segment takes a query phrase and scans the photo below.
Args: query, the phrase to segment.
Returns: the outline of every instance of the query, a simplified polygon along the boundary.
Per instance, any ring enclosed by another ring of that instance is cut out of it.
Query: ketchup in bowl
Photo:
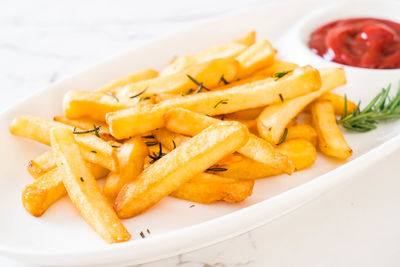
[[[372,18],[353,18],[351,19],[337,20],[322,26],[314,31],[311,35],[308,44],[312,51],[324,58],[331,61],[351,66],[375,69],[396,69],[400,68],[400,24],[392,21]]]

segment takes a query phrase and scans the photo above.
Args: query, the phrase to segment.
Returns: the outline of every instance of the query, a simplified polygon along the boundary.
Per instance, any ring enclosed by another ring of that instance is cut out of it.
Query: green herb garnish
[[[112,145],[113,148],[120,148],[122,146]]]
[[[155,138],[154,135],[148,135],[146,136],[142,136],[142,138],[147,139],[154,139]]]
[[[184,96],[189,95],[194,92],[194,89],[190,88],[192,89],[190,89],[184,94],[182,95]]]
[[[219,172],[227,171],[229,169],[225,168],[216,167],[212,167],[207,169],[206,170],[206,171],[210,171]]]
[[[275,78],[275,82],[276,81],[283,77],[289,73],[293,71],[291,70],[287,71],[284,71],[276,73],[274,73],[272,77]]]
[[[151,234],[150,230],[147,228],[146,230],[148,234]]]
[[[145,238],[145,236],[142,230],[140,233],[140,236],[143,238]]]
[[[74,128],[73,131],[73,134],[85,134],[89,133],[94,132],[94,133],[97,137],[101,137],[99,135],[99,131],[101,126],[96,126],[94,123],[93,129],[88,130],[84,131],[77,131],[75,126]]]
[[[92,150],[91,153],[97,153],[97,151]]]
[[[144,90],[136,94],[137,95],[130,96],[130,98],[135,98],[143,94],[147,89],[146,87]]]
[[[228,99],[223,99],[221,100],[214,105],[214,107],[215,109],[218,105],[223,104],[228,104]]]
[[[224,75],[222,75],[220,79],[219,83],[222,82],[224,83],[224,85],[230,84],[229,83],[224,77]]]
[[[110,92],[109,92],[105,93],[105,94],[112,97],[118,102],[119,102],[119,101],[118,97],[114,94]]]
[[[282,144],[285,140],[287,136],[288,130],[289,129],[285,128],[284,132],[281,138],[277,144],[275,145],[279,145]]]
[[[149,156],[152,160],[148,163],[152,164],[161,158],[166,155],[166,154],[162,152],[162,145],[161,143],[157,143],[159,144],[159,151],[157,155],[154,151],[153,154],[154,155],[149,155]]]
[[[148,100],[152,98],[148,96],[146,97],[141,97],[139,100],[139,102],[146,100]]]
[[[281,102],[284,102],[284,99],[282,94],[280,93],[279,95]]]
[[[172,140],[173,146],[175,150],[176,148],[176,144],[174,140]]]
[[[371,130],[376,129],[377,125],[379,121],[392,119],[396,118],[400,118],[400,87],[395,95],[392,99],[389,95],[391,87],[390,84],[385,88],[383,88],[381,92],[377,94],[369,104],[362,110],[360,110],[360,102],[357,107],[352,113],[348,114],[347,107],[347,96],[345,96],[344,111],[338,123],[348,130],[359,132],[366,132]]]
[[[207,90],[205,91],[210,91],[210,89],[208,89],[208,88],[204,86],[202,82],[199,82],[194,78],[188,74],[186,76],[193,82],[197,85],[198,85],[198,88],[196,89],[196,93],[198,93],[202,91],[202,89]]]
[[[144,143],[148,146],[153,146],[158,145],[159,142],[155,141],[153,142],[146,142]]]
[[[85,182],[84,181],[83,177],[80,177],[81,182]]]

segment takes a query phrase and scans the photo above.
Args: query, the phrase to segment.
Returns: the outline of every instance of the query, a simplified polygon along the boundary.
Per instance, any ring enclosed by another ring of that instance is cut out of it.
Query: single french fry
[[[243,157],[242,160],[226,164],[218,164],[214,166],[217,168],[226,169],[224,171],[209,172],[224,177],[236,179],[258,179],[283,174],[280,170],[273,168],[269,165],[261,163],[247,157]],[[292,140],[287,140],[277,147],[277,150],[281,153],[287,156],[294,165],[297,172],[298,171],[307,168],[314,164],[317,154],[316,149],[309,141],[302,139],[294,139]]]
[[[264,109],[264,107],[257,107],[259,108],[255,108],[243,110],[228,114],[223,115],[225,119],[226,118],[236,120],[253,120],[257,118]]]
[[[56,164],[55,159],[50,149],[34,159],[29,161],[27,169],[33,178],[38,178],[56,167]]]
[[[180,94],[185,94],[189,89],[196,90],[199,86],[190,77],[203,85],[203,87],[209,88],[213,88],[217,86],[221,83],[221,77],[223,76],[227,81],[231,81],[235,79],[239,70],[239,64],[235,59],[227,58],[220,58],[192,66],[179,72],[131,84],[122,88],[118,92],[117,96],[122,98],[133,97],[131,96],[143,92],[141,96],[149,96],[155,94],[167,93]]]
[[[319,100],[327,100],[331,102],[334,108],[335,112],[335,114],[340,116],[344,114],[345,110],[345,99],[344,97],[334,93],[326,93],[320,97]],[[357,107],[357,105],[353,102],[347,99],[347,113],[349,114],[353,112]]]
[[[212,165],[225,156],[232,153],[244,144],[248,138],[248,131],[246,127],[238,123],[232,122],[222,122],[211,126],[155,162],[149,167],[134,181],[124,186],[118,195],[114,207],[120,218],[129,218],[141,213],[158,202],[164,197],[175,191],[183,184]]]
[[[291,71],[299,67],[299,65],[295,64],[295,63],[283,61],[281,60],[275,59],[273,63],[269,66],[260,70],[254,74],[256,75],[254,76],[264,76],[269,77],[276,73]]]
[[[159,142],[169,150],[171,151],[172,150],[186,142],[190,140],[190,137],[186,136],[176,133],[170,131],[164,128],[162,128],[152,131],[152,132],[155,137],[155,139]]]
[[[204,204],[208,204],[222,200],[230,203],[241,202],[251,195],[254,184],[254,180],[241,180],[226,178],[211,174],[205,173],[200,173],[181,186],[171,194],[171,196],[190,201]]]
[[[318,101],[313,104],[311,109],[313,125],[317,132],[318,140],[318,148],[326,155],[340,159],[346,159],[354,153],[347,143],[337,124],[334,111],[334,107],[330,101]]]
[[[301,125],[296,125],[288,127],[286,138],[286,141],[294,139],[304,139],[308,141],[314,145],[315,147],[317,144],[317,134],[315,130],[312,126],[305,124],[299,124]]]
[[[122,139],[163,127],[164,123],[163,116],[169,109],[179,107],[185,108],[200,113],[210,115],[215,115],[231,113],[242,110],[264,106],[275,103],[280,102],[280,95],[282,95],[287,99],[303,95],[316,90],[320,89],[320,76],[318,71],[309,66],[299,68],[282,78],[278,80],[270,78],[252,83],[221,91],[208,92],[176,98],[164,101],[152,106],[141,106],[109,113],[106,115],[106,120],[110,128],[110,131],[115,138]]]
[[[79,145],[83,156],[87,161],[101,166],[111,170],[116,170],[118,166],[115,160],[115,155],[112,147],[108,143],[97,137],[92,133],[82,134],[82,129],[76,129],[77,133],[74,135],[75,139]],[[13,120],[10,126],[10,132],[15,135],[31,139],[50,146],[50,129],[54,127],[60,127],[65,128],[72,132],[73,128],[58,122],[52,121],[37,117],[31,116],[20,116]]]
[[[172,74],[186,70],[194,65],[199,64],[216,59],[223,58],[232,58],[232,59],[238,55],[248,47],[245,45],[233,42],[227,43],[211,47],[205,50],[198,53],[193,54],[184,56],[181,56],[177,58],[164,69],[160,74],[160,76],[164,76]]]
[[[96,90],[95,89],[96,92],[105,93],[110,92],[114,94],[116,93],[116,89],[127,85],[133,83],[154,78],[158,76],[158,72],[155,70],[151,69],[147,69],[145,70],[139,71],[135,73],[114,81],[107,85]]]
[[[119,165],[119,171],[115,172],[110,172],[107,177],[106,182],[103,189],[104,194],[109,197],[116,197],[119,192],[124,185],[132,181],[142,172],[144,164],[145,157],[147,156],[147,148],[143,141],[141,137],[137,136],[123,143],[121,147],[117,149],[117,154]]]
[[[88,224],[106,241],[110,243],[122,242],[129,240],[131,236],[125,228],[108,202],[86,165],[80,153],[80,150],[71,131],[60,127],[50,129],[51,144],[64,185],[67,192],[74,205]]]
[[[248,141],[245,145],[238,149],[238,152],[243,155],[265,164],[289,174],[291,174],[294,169],[294,167],[287,157],[276,150],[274,148],[271,144],[260,138],[250,133]],[[171,131],[186,135],[193,136],[197,134],[209,126],[220,122],[219,120],[200,114],[178,108],[180,109],[173,109],[168,112],[165,117],[165,124],[167,129]]]
[[[234,41],[236,43],[242,44],[248,46],[254,45],[256,37],[256,32],[254,31],[252,31]]]
[[[107,93],[95,92],[77,91],[71,90],[66,93],[63,100],[63,108],[65,116],[72,119],[87,118],[97,121],[103,122],[105,119],[105,115],[110,112],[124,109],[138,105],[139,98],[135,98],[127,100],[118,97],[112,94]]]
[[[24,206],[26,210],[34,216],[38,217],[42,215],[50,206],[67,193],[65,189],[64,185],[62,181],[62,177],[63,173],[58,169],[60,168],[55,167],[36,179],[32,184],[27,185],[24,189],[22,193],[22,201]],[[87,167],[95,178],[97,179],[105,177],[109,171],[102,167],[86,162]]]
[[[94,125],[99,126],[100,128],[98,132],[101,138],[104,139],[108,139],[112,137],[109,131],[108,126],[108,125],[103,122],[100,122],[89,119],[82,118],[80,119],[74,119],[68,118],[65,116],[56,116],[52,119],[55,121],[71,126],[84,130],[90,130],[94,128]]]
[[[293,140],[288,140],[279,145],[278,148],[279,151],[287,156],[292,161],[296,168],[296,170],[301,170],[309,167],[314,164],[317,156],[317,152],[315,147],[312,143],[307,140],[303,139],[291,139]]]
[[[274,144],[278,143],[282,137],[285,130],[289,122],[299,114],[306,106],[326,92],[331,90],[346,83],[344,70],[340,68],[329,68],[321,70],[322,86],[320,90],[289,100],[282,94],[282,102],[274,105],[267,106],[259,116],[258,119],[258,130],[260,135],[266,140]]]
[[[262,40],[258,42],[247,48],[244,52],[237,56],[236,58],[240,64],[240,69],[238,77],[241,78],[247,77],[261,69],[269,66],[273,63],[275,54],[275,50],[271,44],[266,40]]]

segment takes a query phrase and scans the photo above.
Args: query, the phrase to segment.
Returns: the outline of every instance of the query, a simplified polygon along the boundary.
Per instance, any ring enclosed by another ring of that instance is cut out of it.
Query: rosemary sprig
[[[176,148],[176,144],[174,140],[172,140],[173,146],[175,150]]]
[[[143,94],[147,89],[147,86],[144,90],[136,94],[137,95],[130,96],[130,98],[135,98]]]
[[[149,155],[149,156],[152,160],[148,163],[152,164],[161,158],[166,155],[166,154],[162,152],[162,145],[161,143],[157,143],[159,144],[159,151],[157,155],[154,151],[153,154],[154,155]]]
[[[203,89],[207,91],[210,91],[210,89],[204,86],[203,83],[204,82],[200,82],[198,81],[190,75],[189,74],[185,75],[193,82],[199,87],[196,89],[196,93],[200,93],[202,90]]]
[[[148,96],[146,97],[140,97],[139,102],[146,100],[148,100],[152,98]]]
[[[145,142],[146,146],[154,146],[159,144],[159,142],[155,141],[153,142]]]
[[[190,89],[184,94],[182,95],[184,96],[189,95],[194,92],[194,89],[190,88],[192,89]]]
[[[275,145],[279,145],[282,144],[285,140],[287,136],[288,130],[289,129],[285,128],[284,132],[281,138],[277,144]]]
[[[396,118],[400,118],[400,87],[395,95],[392,99],[389,95],[391,88],[391,83],[385,88],[383,88],[381,92],[376,95],[372,100],[364,109],[360,110],[360,102],[357,107],[352,113],[348,114],[347,107],[347,96],[345,96],[344,111],[338,123],[347,129],[352,131],[359,132],[366,132],[371,130],[376,129],[377,125],[379,121],[392,119]]]
[[[222,75],[220,79],[219,83],[223,82],[225,86],[226,85],[230,83],[225,79],[225,78],[223,74]]]
[[[142,136],[142,138],[147,139],[154,139],[155,138],[154,135],[148,135],[146,136]]]
[[[119,98],[114,94],[112,92],[109,92],[105,93],[105,94],[112,97],[118,102],[119,102]]]
[[[287,71],[284,71],[276,73],[274,73],[272,77],[275,78],[275,82],[276,81],[283,77],[289,73],[293,71],[291,70]]]
[[[281,102],[284,102],[284,99],[282,94],[280,92],[279,95]]]
[[[89,130],[83,131],[77,131],[75,126],[74,128],[73,131],[73,134],[85,134],[89,133],[94,132],[94,134],[98,137],[100,137],[99,132],[101,126],[96,126],[94,123],[93,127],[94,128]]]
[[[228,99],[223,99],[221,100],[214,105],[214,109],[215,108],[221,104],[228,104]]]
[[[207,169],[206,170],[206,171],[210,171],[219,172],[227,171],[229,169],[225,168],[216,167],[212,167]]]

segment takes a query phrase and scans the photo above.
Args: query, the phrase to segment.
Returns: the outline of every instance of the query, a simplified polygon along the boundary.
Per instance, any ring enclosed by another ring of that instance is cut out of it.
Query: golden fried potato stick
[[[315,146],[317,146],[317,134],[314,128],[311,126],[307,124],[299,124],[301,125],[296,125],[287,127],[287,130],[286,141],[294,139],[304,139],[308,141],[314,145]]]
[[[146,210],[161,200],[161,199],[175,191],[183,184],[190,180],[194,176],[204,171],[225,156],[232,153],[244,144],[248,138],[248,131],[246,127],[238,123],[232,122],[223,122],[211,126],[200,133],[184,144],[157,160],[149,167],[134,181],[124,186],[117,197],[114,207],[120,218],[128,218],[139,214]]]
[[[321,96],[318,100],[327,100],[331,102],[334,108],[335,112],[335,114],[340,116],[344,114],[345,100],[345,98],[344,97],[334,93],[325,93],[325,94]],[[353,102],[347,99],[347,110],[348,114],[352,113],[357,107],[357,105]]]
[[[256,37],[256,33],[255,31],[251,31],[245,35],[233,41],[236,43],[241,44],[248,46],[254,45]]]
[[[63,110],[66,117],[72,119],[88,118],[96,121],[105,122],[105,115],[110,112],[124,109],[136,106],[138,105],[139,98],[126,100],[126,99],[119,98],[113,94],[107,93],[96,92],[78,91],[71,90],[66,93],[63,99]],[[141,104],[146,104],[142,102]]]
[[[269,66],[260,70],[253,75],[256,76],[264,76],[269,77],[276,73],[279,73],[288,71],[292,71],[300,66],[294,63],[281,60],[277,59],[275,59],[273,63]]]
[[[22,201],[25,208],[28,212],[34,216],[38,217],[42,215],[50,206],[67,193],[65,189],[64,185],[62,181],[62,173],[59,168],[55,167],[36,179],[32,184],[27,185],[24,189],[22,193]],[[88,168],[94,177],[97,179],[105,177],[109,171],[102,167],[86,162]]]
[[[270,66],[274,62],[275,50],[269,41],[265,40],[261,40],[249,47],[243,52],[235,58],[240,64],[240,69],[239,73],[238,78],[243,78],[247,77],[263,68]]]
[[[89,130],[93,129],[94,125],[99,126],[100,128],[98,132],[100,136],[103,140],[112,138],[112,137],[109,131],[108,126],[105,122],[100,122],[85,118],[78,119],[74,119],[68,118],[65,116],[54,116],[53,120],[76,128],[84,130]]]
[[[286,156],[278,152],[271,144],[260,138],[250,133],[248,141],[245,145],[238,149],[238,152],[243,155],[282,171],[289,174],[293,173],[294,167],[293,165]],[[165,125],[168,130],[182,134],[192,136],[197,134],[211,125],[221,122],[217,119],[213,118],[186,110],[178,108],[170,110],[165,116]]]
[[[224,114],[223,117],[227,119],[238,120],[252,120],[257,119],[257,118],[264,109],[264,107],[257,107],[259,108],[255,108],[243,110],[228,114]]]
[[[145,70],[139,71],[133,74],[124,77],[120,79],[116,80],[105,86],[95,90],[97,92],[103,93],[107,93],[109,92],[115,94],[117,89],[119,88],[127,85],[133,83],[154,78],[158,76],[158,72],[155,70],[151,69],[147,69]]]
[[[354,153],[347,143],[337,124],[333,104],[329,101],[316,101],[312,106],[311,110],[313,125],[317,132],[318,140],[318,147],[323,154],[340,159],[346,159]]]
[[[248,47],[245,45],[233,42],[229,42],[231,43],[227,43],[220,45],[214,46],[198,53],[178,57],[163,70],[160,74],[160,76],[165,76],[184,71],[190,68],[191,66],[203,63],[209,61],[221,58],[233,59]]]
[[[117,154],[119,165],[119,171],[111,172],[108,174],[103,190],[104,194],[109,197],[116,197],[119,192],[124,185],[132,181],[143,171],[144,161],[148,153],[147,148],[141,137],[137,136],[138,137],[134,137],[122,144],[121,148],[117,148]]]
[[[238,179],[258,179],[283,174],[283,172],[277,169],[273,168],[269,165],[261,163],[247,157],[243,157],[242,160],[226,164],[218,164],[212,167],[226,169],[225,171],[209,172],[224,177]],[[295,165],[296,171],[307,168],[315,163],[316,157],[317,156],[316,149],[309,141],[302,139],[294,139],[292,140],[288,140],[277,146],[277,150],[288,157],[293,163]]]
[[[99,129],[97,125],[93,127],[92,132],[86,133],[80,129],[75,129],[75,133],[74,136],[81,149],[81,152],[86,161],[96,164],[111,170],[116,170],[118,166],[115,159],[115,155],[112,146],[95,135]],[[60,123],[33,116],[21,116],[14,119],[11,123],[10,128],[10,132],[15,135],[34,140],[47,145],[50,145],[50,129],[54,127],[60,127],[65,128],[72,132],[75,128]]]
[[[27,169],[33,178],[38,178],[56,167],[56,162],[51,150],[48,150],[40,155],[34,159],[29,161]]]
[[[235,79],[239,70],[239,64],[235,59],[227,58],[221,58],[190,66],[190,67],[179,72],[131,84],[122,88],[117,92],[117,96],[123,98],[128,98],[141,93],[141,96],[150,96],[154,94],[168,93],[179,94],[186,94],[189,90],[198,91],[202,90],[203,91],[217,86],[221,84],[221,78],[222,76],[229,82]],[[200,83],[202,84],[200,90]]]
[[[181,186],[171,194],[171,196],[182,199],[203,204],[210,204],[219,201],[223,201],[232,203],[241,202],[251,195],[254,184],[254,180],[242,180],[226,178],[211,174],[205,173],[200,173]]]
[[[271,78],[240,86],[221,91],[208,92],[176,98],[164,101],[152,106],[140,106],[124,110],[108,113],[106,119],[112,134],[116,139],[121,139],[140,134],[159,128],[163,127],[164,123],[163,116],[169,109],[179,107],[185,108],[202,114],[213,115],[225,114],[247,109],[259,107],[279,102],[281,101],[280,95],[288,99],[303,95],[316,90],[320,89],[320,76],[318,71],[310,66],[306,66],[297,69],[278,80]]]
[[[346,83],[344,70],[340,68],[329,68],[327,69],[322,69],[321,72],[322,86],[320,90],[289,100],[283,95],[282,96],[280,103],[268,106],[265,108],[258,118],[258,130],[260,135],[266,140],[276,145],[281,139],[289,122],[299,114],[306,106],[326,92],[331,90]]]
[[[104,240],[110,243],[123,242],[129,240],[131,236],[121,222],[103,194],[97,183],[87,167],[81,155],[79,147],[75,140],[73,133],[68,129],[59,127],[55,127],[50,130],[51,145],[54,153],[63,183],[68,194],[74,205],[85,220]]]

